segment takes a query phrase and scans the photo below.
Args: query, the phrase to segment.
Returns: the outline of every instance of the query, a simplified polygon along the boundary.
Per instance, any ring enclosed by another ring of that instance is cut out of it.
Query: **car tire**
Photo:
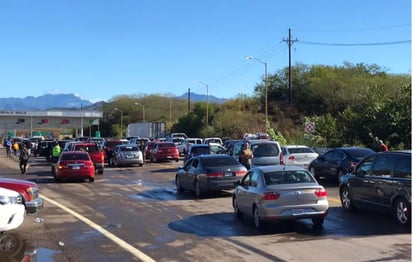
[[[344,170],[340,170],[342,169],[338,170],[337,175],[337,182],[339,182],[342,176],[346,175],[345,174]]]
[[[98,174],[103,174],[104,170],[105,169],[102,168],[98,169]]]
[[[262,221],[260,217],[258,208],[255,206],[254,205],[253,212],[253,219],[255,228],[260,230],[264,229],[265,226],[263,221]]]
[[[95,179],[93,178],[89,178],[89,182],[94,182]]]
[[[403,226],[410,226],[411,222],[411,206],[406,199],[402,198],[398,198],[394,203],[394,207],[393,207],[397,223]]]
[[[181,184],[180,180],[178,176],[176,176],[175,181],[176,189],[178,193],[183,193],[184,191],[184,189],[181,185]]]
[[[200,184],[197,179],[195,182],[195,193],[196,197],[201,197],[202,193],[201,191]]]
[[[341,204],[343,209],[349,211],[351,211],[355,209],[351,195],[349,191],[349,188],[345,186],[343,186],[340,190],[340,194]]]
[[[237,218],[241,218],[242,216],[242,212],[239,210],[237,198],[235,197],[233,197],[232,204],[234,211],[235,214]]]
[[[314,176],[316,180],[319,180],[320,178],[316,173],[314,168],[312,165],[309,170],[310,170],[310,173]]]
[[[312,222],[315,227],[322,227],[324,222],[324,217],[315,217],[317,218],[312,218]]]

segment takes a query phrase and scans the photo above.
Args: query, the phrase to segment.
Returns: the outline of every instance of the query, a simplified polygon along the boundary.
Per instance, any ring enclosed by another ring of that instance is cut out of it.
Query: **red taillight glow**
[[[214,173],[207,173],[206,176],[209,177],[223,177],[223,173],[221,172],[216,172]]]
[[[235,176],[243,176],[248,172],[246,171],[236,171],[235,174]]]
[[[295,159],[296,158],[292,155],[288,158],[290,161],[294,161]]]
[[[327,191],[324,189],[318,189],[315,191],[315,195],[318,197],[326,197],[327,195]]]
[[[351,162],[349,163],[351,167],[355,167],[357,163],[358,162]]]
[[[265,200],[275,200],[279,199],[280,195],[279,193],[275,192],[267,192],[263,194],[262,199]]]
[[[279,155],[280,159],[280,165],[283,165],[284,163],[284,157],[282,152],[280,152],[280,157]]]

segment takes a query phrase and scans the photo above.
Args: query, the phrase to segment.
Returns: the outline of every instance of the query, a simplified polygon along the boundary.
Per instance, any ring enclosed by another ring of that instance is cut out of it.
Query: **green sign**
[[[100,135],[100,131],[95,131],[95,137],[100,138],[101,134]]]

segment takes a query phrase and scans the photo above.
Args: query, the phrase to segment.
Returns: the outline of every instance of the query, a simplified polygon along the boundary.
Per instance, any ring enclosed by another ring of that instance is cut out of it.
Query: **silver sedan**
[[[328,213],[329,204],[327,198],[327,192],[324,187],[320,185],[310,173],[302,167],[296,166],[291,166],[278,165],[274,166],[265,166],[252,168],[235,187],[232,204],[235,212],[238,217],[245,215],[253,218],[255,226],[260,229],[265,221],[294,220],[310,218],[315,226],[321,226]]]

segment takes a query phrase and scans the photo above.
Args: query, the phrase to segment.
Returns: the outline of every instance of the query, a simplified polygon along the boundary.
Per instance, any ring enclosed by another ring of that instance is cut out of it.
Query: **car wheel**
[[[237,198],[235,197],[233,197],[232,204],[236,217],[241,218],[242,216],[242,214],[240,210],[239,210]]]
[[[95,179],[93,178],[89,178],[89,182],[94,182]]]
[[[313,176],[314,176],[316,180],[319,180],[319,177],[316,173],[314,167],[310,167],[310,171]]]
[[[255,206],[253,210],[253,217],[255,228],[259,229],[263,229],[264,227],[264,223],[261,219],[259,213],[258,208]]]
[[[102,168],[98,169],[98,174],[103,174],[104,170],[105,169]]]
[[[343,170],[339,170],[337,174],[337,178],[338,182],[340,181],[341,177],[345,175],[345,172]]]
[[[348,211],[356,209],[355,208],[355,207],[352,200],[351,195],[349,191],[348,187],[345,186],[341,188],[340,193],[341,204],[344,209],[344,210],[348,210]]]
[[[315,227],[321,227],[323,225],[324,221],[324,217],[315,217],[317,218],[312,218],[312,223],[313,223]]]
[[[403,198],[400,198],[395,201],[394,210],[396,218],[397,223],[403,226],[407,226],[410,225],[411,221],[410,217],[411,215],[411,207],[407,200]]]
[[[184,191],[184,189],[181,185],[181,184],[180,180],[178,176],[176,176],[175,180],[176,188],[178,193],[183,193]]]
[[[200,186],[200,182],[199,184],[198,180],[196,180],[195,185],[195,193],[196,197],[200,197],[202,194]]]

